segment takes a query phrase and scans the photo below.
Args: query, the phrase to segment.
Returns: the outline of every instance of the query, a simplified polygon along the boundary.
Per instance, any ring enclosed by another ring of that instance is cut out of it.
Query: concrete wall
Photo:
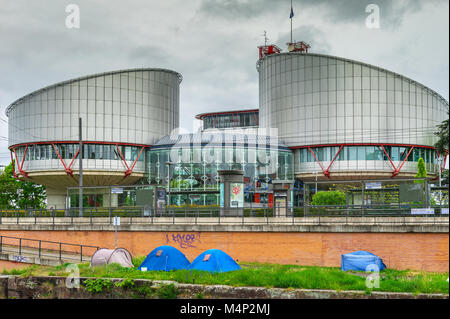
[[[199,226],[191,225],[192,231],[173,231],[169,226],[167,231],[124,231],[119,229],[118,238],[118,247],[123,247],[129,250],[133,256],[144,256],[159,245],[171,245],[181,250],[187,257],[191,261],[203,251],[213,248],[222,249],[239,262],[258,262],[339,267],[341,254],[359,250],[367,250],[381,257],[384,261],[388,268],[449,272],[449,233],[415,233],[311,232],[287,232],[197,231]],[[62,230],[1,230],[0,235],[47,240],[114,248],[114,230],[105,226],[105,231],[99,230],[91,231],[75,230],[69,226]]]
[[[198,299],[200,294],[206,299],[283,299],[448,299],[448,295],[442,294],[419,294],[405,293],[373,292],[369,294],[364,291],[345,291],[277,288],[253,287],[234,287],[222,285],[210,285],[186,284],[169,281],[137,279],[133,281],[133,286],[129,288],[115,286],[121,283],[122,279],[111,279],[111,287],[98,293],[89,292],[85,287],[86,278],[80,278],[79,288],[68,288],[66,283],[67,277],[29,277],[25,278],[17,276],[0,276],[0,299],[124,299],[165,298],[158,290],[169,285],[174,285],[174,295],[170,298],[185,299]],[[175,305],[169,309],[165,309],[165,317],[173,317],[171,310],[175,316],[179,315],[179,307]],[[268,308],[263,312],[259,315],[269,315]]]

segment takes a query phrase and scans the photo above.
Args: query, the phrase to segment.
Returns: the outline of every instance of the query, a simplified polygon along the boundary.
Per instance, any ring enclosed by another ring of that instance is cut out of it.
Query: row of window
[[[151,150],[146,154],[145,150],[141,152],[141,147],[103,144],[84,144],[83,159],[122,160],[121,152],[126,161],[134,161],[139,156],[138,162],[143,162],[146,155],[150,166],[156,165],[164,167],[169,158],[178,155],[180,160],[185,164],[202,164],[202,157],[206,155],[213,166],[219,159],[219,163],[258,163],[264,158],[267,162],[275,154],[278,167],[291,167],[291,154],[287,152],[280,152],[270,155],[265,151],[261,153],[254,150],[242,149],[238,150],[234,149],[222,149],[210,150],[207,155],[199,150],[196,157],[190,149],[186,154],[177,152],[173,153],[167,150]],[[384,146],[384,152],[381,146],[344,146],[336,157],[336,161],[361,160],[383,160],[388,161],[387,153],[392,161],[403,161],[410,151],[407,161],[412,162],[418,162],[419,158],[423,158],[426,163],[438,164],[436,150],[416,147],[410,152],[411,147]],[[43,144],[29,146],[24,160],[42,160],[59,159],[56,149],[62,159],[73,159],[79,148],[78,144]],[[299,159],[300,163],[320,161],[332,161],[340,149],[339,146],[311,148],[312,152],[307,148],[299,149]],[[23,157],[25,147],[16,148],[17,157],[20,162]]]
[[[228,128],[239,127],[258,126],[258,112],[254,112],[250,113],[236,114],[223,115],[207,116],[203,118],[203,123],[204,129],[213,128]]]
[[[118,150],[119,149],[126,161],[133,161],[138,157],[141,147],[131,146],[121,146],[102,144],[83,144],[83,159],[117,160],[123,160]],[[43,144],[39,145],[29,145],[26,153],[25,160],[42,160],[59,159],[58,155],[55,150],[55,147],[62,159],[73,159],[79,148],[79,144],[54,144],[54,146],[50,144]],[[25,147],[23,146],[16,149],[17,156],[19,161],[23,158]],[[142,152],[138,160],[139,162],[144,161],[145,151]]]
[[[360,160],[383,160],[388,161],[387,153],[392,161],[403,161],[408,154],[411,148],[409,147],[384,146],[385,153],[381,146],[344,146],[341,150],[336,158],[337,161]],[[300,150],[300,163],[315,162],[314,154],[315,156],[318,161],[332,161],[339,150],[340,146],[336,146],[332,147],[315,147],[310,149],[315,153],[313,154],[307,147]],[[419,158],[423,158],[426,163],[437,164],[437,154],[435,150],[424,148],[417,148],[415,147],[408,156],[407,161],[412,162],[418,162]]]

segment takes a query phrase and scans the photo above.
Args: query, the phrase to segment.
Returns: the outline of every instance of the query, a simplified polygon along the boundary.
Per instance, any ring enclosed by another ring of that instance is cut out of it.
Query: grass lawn
[[[449,293],[448,273],[434,273],[411,271],[403,271],[388,269],[380,272],[380,288],[370,289],[366,287],[366,279],[367,273],[361,272],[344,272],[336,267],[325,267],[252,263],[241,263],[242,270],[237,271],[212,274],[207,272],[182,270],[167,272],[162,271],[158,272],[154,271],[142,272],[134,268],[124,268],[116,264],[102,266],[90,267],[88,263],[78,264],[81,277],[142,279],[163,280],[170,280],[182,283],[190,283],[210,285],[216,284],[234,286],[245,286],[314,289],[329,289],[341,291],[347,290],[378,291],[420,293]],[[27,276],[66,276],[70,274],[65,271],[67,264],[58,266],[43,266],[35,265],[19,270],[15,269],[8,271],[4,270],[3,274]],[[139,266],[145,257],[137,257],[132,260],[135,267]]]

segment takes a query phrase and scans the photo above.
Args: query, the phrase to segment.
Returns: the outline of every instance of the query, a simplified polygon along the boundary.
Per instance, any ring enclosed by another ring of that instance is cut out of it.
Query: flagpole
[[[290,18],[291,22],[290,20],[291,26],[291,33],[290,42],[292,43],[293,42],[292,35],[292,17]],[[292,0],[291,1],[291,13],[292,11]]]

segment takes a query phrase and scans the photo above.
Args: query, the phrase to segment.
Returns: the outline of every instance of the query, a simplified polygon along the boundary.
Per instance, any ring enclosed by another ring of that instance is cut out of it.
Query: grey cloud
[[[385,27],[399,25],[406,14],[420,10],[425,1],[421,0],[406,0],[402,1],[396,0],[293,0],[294,14],[299,13],[305,9],[316,9],[317,14],[335,23],[348,22],[364,23],[368,13],[365,11],[368,4],[377,4],[380,9],[380,16]],[[208,17],[237,20],[254,19],[258,18],[265,14],[284,14],[287,20],[290,12],[290,0],[285,0],[281,1],[267,0],[203,0],[199,8],[198,13]],[[443,3],[447,0],[429,0],[430,2],[439,3]]]

